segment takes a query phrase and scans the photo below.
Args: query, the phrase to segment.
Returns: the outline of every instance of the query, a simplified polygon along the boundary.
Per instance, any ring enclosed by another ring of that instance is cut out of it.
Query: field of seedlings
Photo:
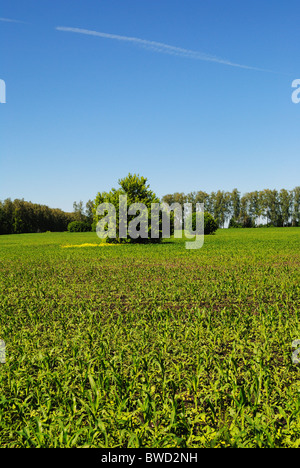
[[[300,288],[299,284],[300,228],[218,230],[215,235],[206,237],[204,247],[199,250],[186,250],[184,240],[168,240],[159,245],[123,245],[101,246],[95,233],[55,233],[0,236],[0,337],[6,344],[6,363],[0,364],[0,447],[81,447],[138,448],[259,447],[300,447],[300,366],[292,362],[292,342],[300,338]]]

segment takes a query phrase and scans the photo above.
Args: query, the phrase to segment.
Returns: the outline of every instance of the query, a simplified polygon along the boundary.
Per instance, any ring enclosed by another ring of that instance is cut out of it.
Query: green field
[[[61,246],[100,242],[95,233],[74,234],[58,233],[0,236],[0,338],[6,342],[6,364],[0,364],[0,447],[11,447],[296,447],[300,446],[300,366],[292,363],[292,341],[300,338],[300,288],[299,284],[300,228],[218,230],[216,235],[207,237],[201,250],[187,251],[183,240],[170,240],[158,245],[127,245],[104,247],[65,248]]]

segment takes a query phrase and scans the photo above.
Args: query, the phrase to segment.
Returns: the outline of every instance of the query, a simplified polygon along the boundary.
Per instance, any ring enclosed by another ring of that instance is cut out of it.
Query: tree
[[[240,192],[235,188],[230,195],[231,211],[232,218],[236,221],[239,219],[240,213],[241,200],[240,199]]]
[[[230,215],[230,195],[228,192],[220,191],[220,190],[215,194],[214,195],[214,200],[213,211],[214,217],[217,222],[219,227],[223,227],[224,229],[225,224],[228,219]]]
[[[249,213],[250,202],[250,198],[249,194],[244,194],[241,199],[240,212],[239,222],[240,222],[243,228],[248,228],[255,227],[255,226],[254,222]]]
[[[293,201],[292,218],[292,222],[293,226],[299,226],[300,224],[300,186],[297,186],[293,191]]]
[[[270,222],[271,225],[275,226],[280,225],[280,214],[279,205],[278,194],[277,190],[273,190],[267,189],[262,192],[261,201],[262,199],[262,205],[264,209],[264,213],[267,219],[267,224]]]
[[[248,194],[248,214],[252,221],[254,226],[261,221],[260,220],[260,219],[262,215],[262,209],[260,197],[258,190],[253,192],[251,192]]]
[[[198,191],[196,194],[195,198],[195,202],[198,203],[203,204],[204,206],[204,211],[209,212],[210,212],[210,199],[209,194],[203,191]]]
[[[292,210],[293,194],[292,192],[285,190],[287,189],[282,189],[279,194],[280,210],[282,222],[283,227],[284,226],[288,226],[289,224],[290,219]]]
[[[15,202],[13,220],[13,232],[17,234],[19,234],[27,231],[25,224],[23,221],[24,217],[25,219],[24,213],[22,200],[20,203],[20,200],[16,200]]]
[[[86,223],[88,223],[90,227],[92,227],[93,221],[93,217],[94,217],[93,213],[94,205],[94,201],[90,200],[88,200],[87,204],[86,202],[86,206],[85,213]]]
[[[13,224],[14,206],[12,201],[9,197],[8,199],[4,200],[4,202],[1,202],[1,221],[0,230],[1,234],[9,234],[13,233]]]
[[[82,201],[81,200],[78,204],[76,201],[73,204],[74,215],[75,220],[79,221],[83,221],[85,216],[84,213],[84,205]]]
[[[128,174],[128,176],[118,181],[119,189],[112,188],[110,192],[98,193],[94,203],[94,223],[98,224],[99,230],[107,230],[107,242],[157,242],[161,240],[162,233],[161,228],[162,221],[160,216],[158,222],[157,229],[155,230],[152,223],[152,204],[160,204],[159,200],[153,191],[151,191],[147,179],[135,174]],[[99,207],[103,210],[99,214]],[[145,210],[140,206],[144,204]]]
[[[170,207],[175,206],[176,203],[182,207],[183,207],[185,203],[190,203],[194,206],[195,201],[194,198],[194,194],[192,193],[188,195],[183,194],[185,193],[181,193],[175,192],[177,193],[165,195],[162,199],[162,204],[166,204]],[[179,214],[177,209],[176,211],[171,214],[171,221],[172,227],[174,222],[175,229],[179,229],[182,230],[182,221],[183,223],[182,210]]]

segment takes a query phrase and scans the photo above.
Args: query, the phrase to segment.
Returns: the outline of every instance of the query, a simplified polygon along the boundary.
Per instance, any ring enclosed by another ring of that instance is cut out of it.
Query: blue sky
[[[300,164],[300,106],[292,103],[292,81],[300,78],[299,55],[300,5],[298,0],[157,0],[1,0],[0,17],[0,78],[6,81],[8,103],[0,105],[0,199],[19,198],[72,211],[73,201],[93,199],[97,193],[117,185],[117,180],[131,172],[148,177],[152,189],[160,196],[175,192],[230,190],[236,187],[242,192],[267,188],[293,188],[299,184]],[[93,35],[56,29],[60,27],[94,31],[101,34]],[[127,38],[137,38],[147,42],[131,40]]]

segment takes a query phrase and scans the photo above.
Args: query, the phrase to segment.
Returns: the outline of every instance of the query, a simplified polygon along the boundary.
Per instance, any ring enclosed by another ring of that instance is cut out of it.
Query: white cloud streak
[[[271,71],[236,63],[214,56],[195,51],[158,42],[132,37],[122,36],[114,34],[111,34],[84,29],[69,27],[62,27],[60,26],[55,29],[59,31],[75,33],[97,37],[131,43],[155,52],[178,56],[180,57],[203,61],[212,62],[228,66],[257,71],[276,73]]]
[[[1,16],[0,21],[0,22],[15,23],[26,24],[25,22],[13,19],[6,18],[2,18]]]

